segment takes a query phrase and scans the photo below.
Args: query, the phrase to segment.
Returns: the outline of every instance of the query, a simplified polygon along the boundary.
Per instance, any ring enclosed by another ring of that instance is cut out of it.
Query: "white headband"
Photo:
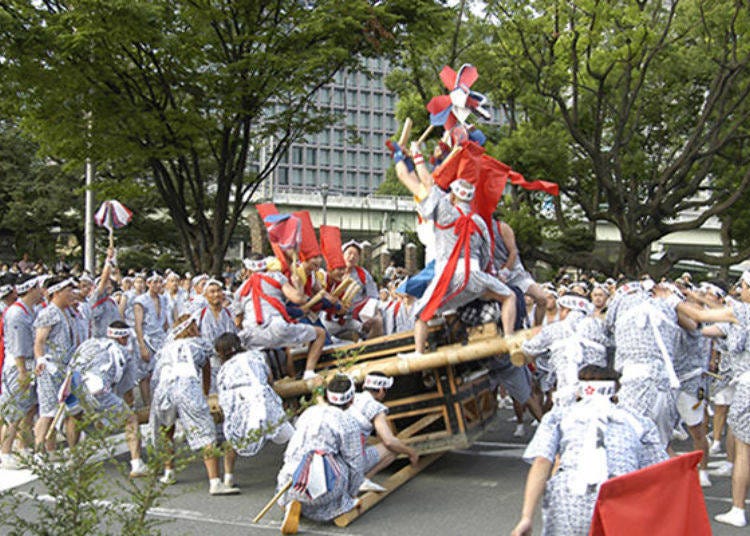
[[[196,323],[198,326],[198,316],[194,313],[188,318],[179,324],[175,325],[170,331],[170,335],[173,339],[175,337],[190,327],[191,324]]]
[[[700,286],[703,291],[714,294],[722,299],[726,296],[726,292],[721,288],[711,283],[703,282]]]
[[[353,399],[355,390],[354,387],[354,383],[352,382],[348,390],[342,393],[331,392],[328,388],[326,391],[326,397],[329,403],[337,406],[341,406],[345,405]]]
[[[47,288],[48,294],[53,294],[62,290],[69,286],[74,286],[72,287],[78,286],[73,278],[69,278],[62,281]]]
[[[147,283],[158,281],[163,281],[163,277],[159,274],[155,272],[146,279]]]
[[[452,192],[456,197],[462,201],[469,202],[474,199],[475,189],[474,185],[467,181],[463,179],[457,179],[450,184],[450,188]]]
[[[246,265],[248,269],[254,272],[261,272],[267,270],[267,263],[266,259],[260,259],[258,260],[248,260]]]
[[[741,276],[740,280],[745,282],[749,287],[750,285],[750,271],[744,271]]]
[[[684,295],[673,283],[659,283],[659,288],[670,291],[671,293],[675,295],[682,300],[686,299]]]
[[[214,278],[210,278],[205,284],[203,293],[205,294],[209,286],[213,285],[217,285],[221,289],[223,289],[223,283],[220,281]]]
[[[583,398],[597,395],[601,395],[611,397],[616,393],[616,382],[612,380],[579,380],[577,394]]]
[[[394,378],[368,374],[365,378],[363,386],[366,389],[390,389],[394,382]]]
[[[567,294],[558,298],[557,301],[558,306],[573,310],[579,311],[585,314],[590,314],[593,310],[593,305],[586,299],[580,296],[573,294]]]
[[[116,338],[129,337],[131,333],[130,328],[119,328],[107,327],[107,338]]]
[[[602,290],[608,297],[610,294],[610,292],[606,285],[600,283],[596,283],[593,287],[592,292],[597,289]]]
[[[13,285],[2,285],[4,286],[0,286],[0,298],[4,297],[10,294],[13,290]],[[20,290],[19,293],[21,293]]]
[[[204,274],[199,274],[193,278],[191,282],[192,286],[197,286],[202,280],[207,279],[208,279],[208,275]]]
[[[615,294],[617,296],[623,295],[625,294],[629,294],[633,292],[639,292],[643,290],[643,287],[640,282],[634,281],[622,285],[616,289]]]
[[[361,252],[363,248],[361,244],[355,240],[352,239],[342,245],[342,252],[352,246],[356,248]]]
[[[39,285],[41,281],[39,277],[34,277],[22,283],[16,285],[16,289],[19,294],[24,294],[28,292],[32,289]]]

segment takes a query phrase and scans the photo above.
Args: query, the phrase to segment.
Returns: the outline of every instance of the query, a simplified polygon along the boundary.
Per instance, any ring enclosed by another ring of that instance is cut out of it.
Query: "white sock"
[[[221,480],[218,478],[211,478],[213,479],[209,479],[210,489],[214,489],[218,488],[221,484]]]
[[[234,481],[233,478],[233,473],[225,473],[224,478],[224,482],[226,486],[231,487],[232,487]]]
[[[137,459],[131,459],[130,462],[131,466],[131,470],[141,469],[143,461],[139,458],[135,458]]]
[[[172,479],[175,477],[175,473],[174,469],[165,469],[164,475],[164,479]]]
[[[3,464],[8,463],[12,463],[12,453],[8,453],[8,454],[3,453],[1,454],[0,455],[0,460]]]

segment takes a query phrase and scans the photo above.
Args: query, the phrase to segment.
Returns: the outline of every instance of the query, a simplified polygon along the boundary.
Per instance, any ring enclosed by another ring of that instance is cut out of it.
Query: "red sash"
[[[92,309],[94,309],[106,302],[106,301],[110,299],[110,297],[109,296],[105,296],[101,298],[92,305]]]
[[[244,282],[240,288],[239,293],[239,298],[243,298],[249,295],[251,291],[252,287],[251,282],[251,278],[250,278]]]
[[[445,268],[440,277],[433,293],[419,317],[422,320],[426,322],[433,318],[438,309],[465,289],[470,273],[470,239],[472,234],[482,232],[472,218],[474,212],[465,215],[460,208],[456,207],[460,215],[453,223],[443,226],[435,222],[437,228],[443,230],[453,228],[454,234],[459,237],[452,251]],[[465,271],[464,280],[458,289],[446,297],[449,286],[456,269],[462,249],[463,250]]]
[[[366,274],[365,270],[361,267],[360,266],[356,266],[354,267],[361,282],[363,287],[363,290],[366,289]]]
[[[252,289],[252,298],[257,325],[262,325],[264,321],[263,318],[260,300],[262,298],[281,314],[284,319],[289,323],[293,322],[282,302],[275,297],[269,296],[262,291],[262,282],[265,282],[281,291],[282,285],[279,281],[260,273],[255,273],[250,278]]]

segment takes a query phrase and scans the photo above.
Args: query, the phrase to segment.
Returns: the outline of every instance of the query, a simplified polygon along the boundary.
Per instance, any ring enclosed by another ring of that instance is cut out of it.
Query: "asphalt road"
[[[515,524],[520,510],[527,466],[521,459],[524,445],[533,429],[527,427],[527,437],[522,439],[512,438],[513,426],[510,410],[501,410],[482,439],[466,451],[453,451],[446,454],[345,529],[340,529],[331,524],[322,524],[302,520],[300,533],[322,535],[380,535],[385,534],[423,536],[488,534],[508,535]],[[278,533],[282,512],[276,507],[256,525],[251,520],[273,495],[276,474],[281,464],[283,449],[275,445],[267,445],[258,457],[237,460],[236,479],[243,492],[238,496],[212,497],[207,492],[208,485],[202,464],[195,463],[177,475],[177,484],[169,488],[169,496],[153,514],[169,523],[161,527],[162,533],[172,535],[258,535]],[[713,477],[714,486],[705,490],[706,505],[710,516],[729,509],[730,483],[728,477]],[[746,534],[748,530],[712,523],[715,534],[721,536]],[[31,483],[15,488],[22,493],[35,483]],[[539,533],[540,518],[537,514],[535,532]],[[688,451],[688,443],[677,446],[679,450]],[[722,458],[711,460],[712,465],[718,463]],[[0,525],[0,534],[7,533]],[[0,484],[4,474],[0,469]]]

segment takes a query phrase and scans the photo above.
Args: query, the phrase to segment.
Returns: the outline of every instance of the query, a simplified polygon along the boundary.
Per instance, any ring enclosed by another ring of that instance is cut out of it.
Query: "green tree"
[[[317,90],[343,69],[359,69],[363,58],[385,53],[418,15],[405,0],[372,4],[364,0],[245,2],[195,0],[121,1],[78,0],[33,3],[18,0],[2,3],[0,40],[6,60],[0,63],[5,111],[21,118],[25,131],[31,133],[45,151],[73,165],[90,156],[107,177],[137,179],[156,188],[177,229],[182,253],[194,269],[219,273],[225,252],[243,211],[259,184],[270,174],[291,143],[327,124],[333,117],[317,107]]]
[[[562,139],[568,144],[569,164],[566,175],[558,175],[564,200],[589,222],[608,221],[618,228],[622,239],[618,259],[607,268],[632,274],[647,270],[650,244],[671,232],[692,230],[738,203],[750,184],[743,125],[750,114],[748,64],[750,58],[748,41],[741,38],[748,30],[748,11],[740,4],[720,0],[709,2],[601,2],[594,0],[564,4],[546,0],[529,2],[490,0],[486,7],[490,20],[486,58],[504,67],[484,72],[492,77],[494,72],[507,76],[505,87],[497,85],[514,104],[516,122],[528,122],[535,130],[544,125],[555,126],[548,141],[539,140],[538,147],[547,147]],[[719,264],[735,263],[745,252],[721,258],[698,254],[680,255]],[[660,273],[667,270],[678,258],[668,255],[650,271]],[[568,215],[558,210],[558,218],[563,229]]]
[[[72,233],[79,244],[82,240],[83,230],[82,212],[83,196],[78,189],[82,181],[55,161],[36,158],[37,146],[22,136],[17,128],[6,122],[0,122],[0,229],[13,234],[16,258],[27,252],[32,260],[53,260],[58,243],[65,238],[60,232]]]

